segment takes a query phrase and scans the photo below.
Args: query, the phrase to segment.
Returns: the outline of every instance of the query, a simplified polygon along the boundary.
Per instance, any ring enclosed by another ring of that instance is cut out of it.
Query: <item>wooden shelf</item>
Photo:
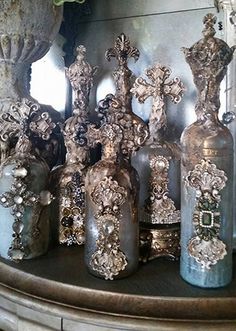
[[[229,320],[236,320],[236,278],[228,287],[217,289],[201,289],[190,285],[183,281],[179,274],[179,263],[161,259],[157,259],[140,266],[139,270],[132,276],[123,280],[107,281],[96,278],[87,273],[83,260],[83,247],[58,247],[53,249],[46,255],[33,260],[17,263],[0,260],[0,282],[2,286],[29,299],[35,299],[62,307],[69,307],[76,310],[92,311],[98,313],[148,319],[200,320]],[[236,262],[236,256],[233,261]]]

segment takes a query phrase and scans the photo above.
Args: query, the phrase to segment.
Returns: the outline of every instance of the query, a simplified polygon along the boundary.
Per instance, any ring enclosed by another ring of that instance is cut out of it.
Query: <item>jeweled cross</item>
[[[146,76],[149,78],[150,82],[148,82],[142,77],[137,78],[135,82],[131,91],[141,104],[149,97],[153,97],[153,102],[152,109],[149,120],[150,139],[153,141],[157,139],[159,130],[165,127],[167,122],[165,110],[165,96],[170,98],[176,104],[180,102],[185,89],[183,84],[178,77],[168,81],[168,79],[172,71],[168,68],[159,64],[155,64],[151,69],[146,70]]]
[[[118,36],[115,42],[114,48],[110,48],[105,52],[105,57],[109,62],[112,57],[116,58],[118,62],[118,66],[114,72],[113,76],[115,80],[116,88],[116,95],[121,101],[123,106],[127,111],[131,111],[131,99],[132,97],[130,92],[131,86],[131,79],[132,73],[127,64],[129,58],[134,58],[135,62],[138,60],[140,54],[138,49],[130,45],[130,41],[123,32],[120,36]]]

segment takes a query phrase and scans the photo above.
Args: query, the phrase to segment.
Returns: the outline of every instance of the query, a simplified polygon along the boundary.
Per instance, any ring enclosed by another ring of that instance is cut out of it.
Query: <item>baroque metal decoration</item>
[[[108,49],[105,55],[106,58],[109,62],[113,56],[118,60],[118,66],[113,74],[116,86],[116,97],[121,104],[118,114],[107,114],[113,118],[109,121],[113,123],[116,121],[119,125],[123,127],[123,139],[121,145],[122,154],[129,159],[133,152],[134,152],[144,144],[149,134],[146,124],[136,115],[132,111],[132,105],[131,107],[132,97],[130,90],[132,85],[131,81],[132,73],[127,64],[129,58],[134,58],[135,62],[139,57],[139,52],[137,48],[131,46],[128,38],[127,38],[123,32],[116,40],[113,48]]]
[[[163,66],[159,64],[155,64],[153,67],[146,70],[146,74],[150,81],[151,82],[147,82],[144,78],[140,77],[136,79],[131,91],[140,103],[144,103],[147,98],[152,97],[153,101],[152,110],[150,115],[149,122],[150,139],[153,141],[158,141],[160,138],[160,129],[165,128],[167,124],[165,109],[165,97],[170,97],[171,101],[177,104],[181,101],[185,89],[181,80],[177,77],[171,80],[168,80],[171,74],[170,68]]]
[[[216,264],[220,260],[224,258],[227,253],[225,244],[219,239],[219,235],[221,223],[221,216],[219,208],[219,205],[221,201],[221,197],[219,193],[226,185],[227,178],[224,171],[217,169],[216,165],[211,163],[209,160],[201,160],[200,164],[195,165],[194,169],[190,171],[186,179],[186,184],[196,189],[196,203],[193,216],[193,223],[196,235],[189,241],[188,248],[189,254],[204,268],[210,269],[211,266]]]
[[[155,155],[150,155],[150,166],[151,170],[150,187],[150,197],[148,200],[146,207],[147,212],[152,216],[150,220],[152,224],[169,224],[176,223],[180,222],[180,211],[176,209],[173,200],[168,197],[168,177],[169,161],[166,157]]]
[[[44,146],[45,150],[50,149],[50,144],[54,144],[52,137],[54,131],[57,127],[57,123],[55,123],[48,112],[42,111],[39,104],[25,98],[12,104],[9,111],[0,114],[0,141],[4,142],[1,147],[1,152],[3,156],[4,152],[4,145],[6,149],[6,153],[4,157],[7,157],[7,151],[13,147],[13,141],[19,139],[23,131],[27,134],[32,141],[35,151],[40,155],[45,155],[47,160],[47,152],[38,150],[38,143],[40,146],[40,140],[42,141]]]
[[[73,112],[73,116],[66,121],[63,131],[64,139],[67,152],[65,165],[58,171],[57,175],[53,175],[59,183],[59,190],[58,194],[59,206],[59,242],[68,245],[76,244],[80,245],[84,243],[85,237],[84,228],[85,206],[85,196],[84,179],[89,157],[89,148],[87,134],[89,122],[87,112],[90,90],[93,84],[93,79],[98,67],[92,67],[85,59],[86,53],[86,49],[82,44],[76,48],[77,56],[75,62],[65,71],[75,93],[75,99]]]
[[[95,216],[98,226],[98,231],[97,248],[90,261],[92,268],[107,279],[113,280],[114,276],[118,275],[120,271],[124,270],[127,264],[127,259],[124,253],[120,249],[119,237],[120,207],[125,201],[127,194],[126,190],[122,187],[111,177],[105,177],[94,189],[91,196],[94,203],[99,206],[99,211]]]

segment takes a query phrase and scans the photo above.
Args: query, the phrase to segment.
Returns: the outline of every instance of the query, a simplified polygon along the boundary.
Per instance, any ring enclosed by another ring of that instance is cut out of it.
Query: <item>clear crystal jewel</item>
[[[235,113],[233,111],[229,111],[229,112],[224,113],[222,117],[222,119],[223,123],[227,125],[228,124],[230,124],[235,118]]]
[[[13,199],[16,204],[22,204],[23,200],[24,199],[20,196],[15,196],[14,199]]]
[[[24,226],[22,222],[17,221],[13,223],[12,228],[14,232],[19,234],[20,233],[22,232]]]
[[[114,230],[114,228],[115,228],[113,223],[112,221],[108,221],[107,223],[103,225],[104,230],[107,234],[111,234]]]
[[[20,205],[20,203],[21,205],[23,201],[23,197],[19,196],[15,196],[13,199],[15,203]]]
[[[6,197],[2,197],[1,200],[1,202],[5,203],[7,201]]]
[[[14,260],[22,260],[24,256],[24,251],[20,249],[13,249],[8,252],[9,257],[13,259]]]

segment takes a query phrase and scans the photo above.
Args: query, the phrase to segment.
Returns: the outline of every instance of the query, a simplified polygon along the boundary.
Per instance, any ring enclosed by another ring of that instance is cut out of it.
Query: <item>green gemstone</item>
[[[210,213],[202,212],[202,224],[205,226],[210,226],[212,223],[212,214]]]

